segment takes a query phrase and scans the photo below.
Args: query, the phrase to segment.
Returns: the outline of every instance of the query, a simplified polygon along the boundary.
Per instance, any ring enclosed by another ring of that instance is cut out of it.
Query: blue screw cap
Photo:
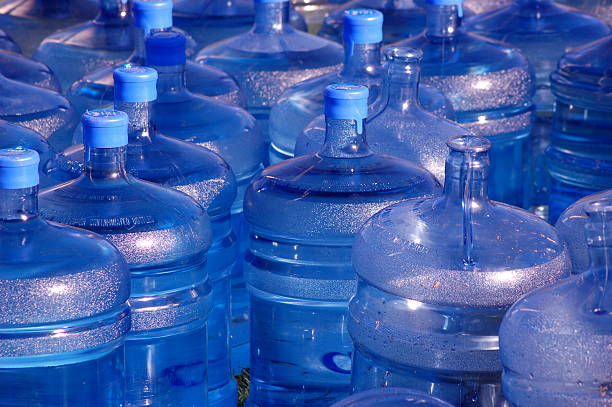
[[[344,12],[343,22],[344,32],[344,42],[348,45],[349,55],[353,55],[353,44],[369,44],[382,42],[383,38],[383,15],[379,10],[365,9],[352,9]]]
[[[113,110],[92,110],[84,113],[82,117],[83,133],[83,142],[86,147],[101,148],[114,148],[124,146],[128,144],[128,118],[127,114],[121,111]]]
[[[325,114],[326,118],[353,120],[357,120],[357,130],[360,135],[363,130],[362,125],[362,121],[367,117],[369,92],[367,87],[361,85],[345,84],[334,84],[326,87],[325,92]]]
[[[152,29],[164,29],[172,27],[173,24],[172,15],[173,4],[171,0],[134,0],[132,7],[133,14],[135,19],[134,24],[138,27],[142,28],[147,35]]]
[[[458,10],[458,15],[459,17],[463,17],[463,0],[427,0],[429,5],[440,6],[453,6],[453,5],[457,6]]]
[[[147,65],[152,66],[172,66],[185,64],[186,60],[186,37],[178,32],[170,31],[165,32],[156,32],[146,37],[146,55]]]
[[[39,154],[34,150],[18,147],[16,148],[0,149],[0,189],[17,189],[30,188],[39,184],[39,179],[38,166],[40,161]]]
[[[114,93],[116,101],[129,102],[149,102],[157,99],[157,83],[158,75],[155,69],[147,67],[134,66],[129,64],[126,64],[114,70],[113,74],[114,80]]]

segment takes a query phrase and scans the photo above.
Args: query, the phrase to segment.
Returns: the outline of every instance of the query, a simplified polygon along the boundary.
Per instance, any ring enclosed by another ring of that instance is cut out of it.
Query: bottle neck
[[[38,186],[19,189],[0,189],[0,221],[26,221],[35,217],[38,216]]]
[[[454,5],[446,6],[430,6],[427,7],[427,28],[426,33],[428,37],[436,38],[451,39],[457,34],[460,27],[462,18],[459,17],[458,6]]]
[[[389,61],[387,75],[383,83],[382,100],[386,101],[385,105],[393,108],[398,111],[405,112],[411,109],[420,107],[418,100],[418,85],[420,78],[420,66],[418,61],[411,62]]]
[[[598,286],[597,297],[592,311],[603,314],[612,312],[612,212],[608,207],[605,211],[590,213],[585,232],[588,246],[590,265],[590,270],[593,270],[595,279]]]
[[[117,101],[116,99],[114,107],[117,110],[125,112],[128,116],[129,121],[128,126],[128,135],[130,145],[135,144],[147,144],[152,142],[153,132],[152,130],[151,119],[152,108],[153,102],[133,102]]]
[[[279,33],[285,30],[291,29],[289,22],[289,1],[284,1],[280,2],[255,2],[255,22],[253,32],[260,33],[270,34]]]
[[[115,181],[127,178],[127,172],[125,167],[126,153],[126,146],[114,148],[97,148],[85,146],[85,169],[83,176],[92,180],[110,180]]]
[[[344,65],[342,74],[345,78],[355,76],[367,75],[377,70],[381,64],[381,43],[367,44],[352,44],[347,41],[344,45],[345,57]]]
[[[131,0],[100,0],[100,12],[94,21],[103,22],[121,22],[123,21],[127,23],[131,22]]]
[[[152,33],[159,32],[165,32],[170,31],[172,27],[162,28],[158,28],[152,29],[147,32],[142,28],[135,25],[132,27],[134,46],[134,50],[128,60],[128,62],[137,65],[145,65],[146,55],[146,49],[145,42],[146,36]]]
[[[158,100],[170,97],[178,97],[186,95],[188,92],[186,86],[185,69],[185,65],[175,65],[173,66],[154,66],[153,68],[157,70],[158,74],[157,90],[158,94]]]
[[[317,155],[330,158],[357,158],[372,155],[367,143],[365,135],[365,119],[360,121],[348,119],[342,119],[326,118],[326,132],[324,145]]]

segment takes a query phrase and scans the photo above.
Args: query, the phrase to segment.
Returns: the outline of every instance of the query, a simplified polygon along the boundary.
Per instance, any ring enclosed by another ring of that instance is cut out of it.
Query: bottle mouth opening
[[[465,153],[483,153],[489,151],[492,145],[490,141],[484,137],[473,135],[461,135],[452,137],[447,141],[447,145],[451,150],[460,152]]]
[[[599,216],[606,215],[612,217],[612,198],[603,198],[589,203],[585,206],[584,211],[590,216]]]
[[[398,61],[408,63],[419,63],[422,59],[423,55],[423,51],[419,49],[415,48],[407,47],[391,47],[384,50],[384,54],[387,61]]]

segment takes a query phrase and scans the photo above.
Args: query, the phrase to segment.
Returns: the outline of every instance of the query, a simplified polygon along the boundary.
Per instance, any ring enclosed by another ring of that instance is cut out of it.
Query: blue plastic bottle
[[[345,12],[345,62],[342,68],[328,74],[313,78],[297,84],[287,89],[272,108],[270,115],[269,135],[271,140],[270,151],[270,162],[275,163],[294,156],[294,146],[302,132],[317,132],[319,143],[307,152],[317,152],[325,137],[324,94],[326,86],[336,83],[350,83],[368,86],[370,110],[372,115],[372,104],[380,97],[385,71],[381,63],[381,53],[380,49],[383,25],[383,14],[376,10],[354,9]],[[421,101],[427,108],[442,116],[453,116],[449,101],[437,90],[427,86],[422,86]]]
[[[612,3],[608,0],[559,0],[559,3],[564,4],[568,6],[576,8],[592,15],[612,26]]]
[[[0,74],[0,119],[12,122],[36,131],[47,140],[57,152],[72,144],[73,131],[76,125],[78,118],[70,102],[57,92],[9,79]]]
[[[0,29],[0,49],[9,51],[17,53],[21,53],[22,52],[21,48],[4,30]]]
[[[55,154],[52,148],[44,137],[34,131],[18,125],[0,119],[0,149],[15,148],[25,148],[33,150],[37,152],[39,156],[39,185],[43,187],[52,185],[56,183],[53,178],[49,176],[50,172],[54,165],[54,158]]]
[[[196,57],[196,61],[218,67],[236,78],[246,98],[246,108],[257,120],[266,140],[268,132],[268,118],[271,108],[285,90],[296,83],[334,71],[342,61],[342,48],[337,44],[294,29],[289,23],[289,12],[290,2],[286,0],[255,0],[255,22],[250,31],[209,46],[200,51]]]
[[[189,92],[185,86],[185,41],[183,36],[177,33],[156,33],[146,39],[147,64],[154,67],[159,73],[158,90],[158,101],[154,104],[152,119],[156,128],[166,135],[198,144],[211,150],[223,157],[235,174],[238,188],[237,196],[232,208],[232,223],[240,241],[240,259],[246,250],[246,236],[243,231],[244,225],[242,214],[244,192],[250,181],[263,167],[263,163],[266,157],[266,146],[257,128],[255,119],[242,109],[202,97]],[[233,322],[232,331],[234,350],[235,369],[248,366],[248,300],[242,272],[241,262],[237,262],[232,277],[232,306]]]
[[[0,402],[3,407],[40,406],[67,407],[72,406],[95,407],[115,407],[124,405],[124,340],[130,328],[130,314],[127,302],[130,292],[130,282],[126,262],[115,247],[100,237],[90,232],[45,221],[38,213],[38,154],[32,149],[1,149],[0,154],[0,238],[2,245],[0,252],[0,317],[2,328],[0,339]]]
[[[535,189],[532,195],[532,205],[537,213],[546,214],[550,184],[546,170],[544,151],[550,142],[554,100],[551,90],[550,76],[563,54],[569,50],[596,40],[610,33],[609,27],[603,22],[570,8],[556,4],[553,0],[515,0],[509,4],[490,12],[467,20],[465,26],[467,30],[496,40],[503,41],[519,49],[528,60],[535,72],[536,82],[536,92],[533,100],[537,111],[536,121],[533,132],[534,176]]]
[[[487,185],[489,166],[488,153],[492,143],[479,136],[458,136],[450,139],[443,196],[423,199],[411,199],[384,209],[367,222],[355,239],[352,260],[358,279],[358,289],[349,306],[348,329],[356,348],[353,360],[352,385],[356,391],[380,387],[403,387],[426,392],[459,407],[498,406],[502,401],[500,390],[501,364],[499,360],[498,330],[505,311],[520,297],[536,288],[543,287],[569,275],[571,265],[567,249],[552,226],[526,211],[487,199]]]
[[[176,31],[172,26],[172,0],[155,0],[151,1],[133,0],[134,28],[135,51],[124,63],[118,64],[145,65],[145,38],[149,33],[158,32]],[[225,73],[215,68],[200,65],[190,61],[186,65],[187,73],[187,85],[191,91],[225,102],[239,105],[243,104],[243,97],[235,80]],[[88,109],[97,108],[113,101],[113,72],[116,66],[109,66],[88,74],[71,86],[69,97],[79,112],[83,112]]]
[[[86,169],[80,177],[44,191],[40,196],[41,213],[48,219],[81,226],[102,235],[119,249],[126,259],[130,269],[132,285],[130,303],[132,314],[132,328],[126,339],[126,406],[178,407],[207,405],[207,321],[212,301],[211,285],[206,270],[207,251],[211,242],[211,232],[209,220],[203,208],[185,194],[135,178],[128,173],[125,167],[128,117],[124,112],[112,111],[90,111],[83,116],[83,134],[85,147]]]
[[[612,405],[612,389],[610,385],[610,376],[612,372],[612,262],[612,199],[595,200],[584,207],[588,220],[585,231],[590,261],[589,268],[586,272],[532,293],[519,300],[506,314],[500,329],[501,358],[504,368],[502,383],[504,395],[514,405],[524,407],[554,406],[563,407],[581,406],[604,407]]]
[[[9,79],[48,89],[56,92],[61,93],[62,89],[59,81],[56,75],[45,64],[10,51],[0,51],[0,73]]]
[[[548,169],[551,175],[550,218],[552,222],[556,221],[561,212],[578,199],[602,190],[612,188],[612,85],[610,69],[612,65],[612,34],[604,38],[577,49],[565,55],[560,61],[557,69],[551,76],[552,90],[556,99],[551,145],[546,152]]]
[[[238,250],[236,238],[232,230],[230,215],[232,206],[236,197],[236,185],[233,173],[221,157],[209,150],[159,133],[151,119],[154,103],[157,97],[156,85],[158,76],[154,69],[143,67],[122,67],[115,70],[114,76],[115,90],[115,108],[128,114],[129,119],[126,169],[133,175],[141,179],[177,189],[189,195],[208,212],[213,232],[212,246],[208,253],[207,270],[213,286],[213,307],[209,320],[208,354],[209,378],[209,406],[236,406],[236,386],[230,374],[229,337],[231,272],[237,258]],[[58,157],[61,175],[68,179],[81,174],[83,167],[83,146],[72,146]]]
[[[353,395],[334,404],[330,407],[452,407],[451,405],[439,399],[430,396],[424,393],[402,388],[384,388],[365,391]]]
[[[327,135],[325,143],[317,153],[288,160],[268,168],[250,184],[245,197],[245,215],[249,229],[249,249],[245,264],[251,304],[251,372],[250,403],[254,406],[326,406],[349,393],[352,345],[346,330],[346,314],[348,301],[355,289],[355,281],[350,259],[353,237],[365,220],[382,208],[407,198],[439,193],[439,184],[429,172],[409,162],[389,156],[374,154],[367,146],[364,122],[367,111],[368,88],[360,85],[330,85],[326,90]]]
[[[471,10],[476,14],[482,14],[496,9],[500,7],[504,6],[513,1],[514,0],[465,0],[464,4],[467,8]],[[568,0],[573,1],[575,0]]]
[[[69,90],[70,85],[85,75],[105,66],[114,65],[128,58],[133,51],[134,45],[132,30],[132,16],[129,3],[125,0],[100,0],[99,14],[92,20],[55,33],[44,39],[32,56],[48,65],[59,78],[63,89]]]
[[[451,100],[458,122],[468,130],[475,134],[487,137],[493,144],[491,152],[491,178],[489,186],[492,199],[528,209],[530,201],[531,139],[530,135],[534,113],[532,99],[534,91],[533,76],[526,59],[516,50],[500,43],[467,33],[461,26],[462,18],[462,0],[428,0],[427,30],[419,36],[396,43],[397,46],[408,46],[422,49],[424,54],[421,66],[422,82],[439,88]]]
[[[367,120],[368,132],[368,144],[372,150],[378,153],[393,155],[415,163],[430,171],[439,181],[444,182],[444,164],[447,153],[446,142],[450,136],[466,134],[466,130],[455,123],[443,119],[423,109],[420,102],[420,91],[432,89],[431,87],[419,87],[421,51],[413,48],[389,47],[384,52],[387,60],[386,75],[379,98],[370,107],[370,112]],[[296,155],[303,155],[318,151],[325,140],[325,131],[318,118],[311,123],[297,140],[295,148]]]
[[[98,0],[1,0],[0,5],[0,25],[19,45],[25,55],[30,56],[36,49],[42,40],[55,31],[66,28],[94,17],[96,13]]]
[[[177,0],[174,7],[174,18],[176,25],[193,35],[200,47],[204,47],[227,38],[246,32],[252,27],[254,20],[254,4],[253,0]],[[303,17],[291,7],[290,10],[290,23],[295,29],[307,31],[307,27]]]

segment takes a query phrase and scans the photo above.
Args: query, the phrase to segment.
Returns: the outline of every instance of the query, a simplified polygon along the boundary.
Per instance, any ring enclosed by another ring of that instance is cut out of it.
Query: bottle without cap
[[[294,156],[296,141],[303,130],[312,128],[309,124],[317,117],[317,128],[321,143],[307,152],[316,152],[325,137],[324,108],[324,92],[326,86],[336,83],[360,84],[368,87],[370,94],[369,99],[371,105],[380,95],[385,70],[381,63],[381,45],[383,25],[383,15],[379,11],[366,9],[356,9],[345,12],[345,40],[344,47],[345,59],[343,67],[327,74],[301,82],[287,89],[272,108],[270,113],[269,134],[271,140],[270,149],[270,162],[275,163]],[[445,109],[451,105],[438,91],[424,86],[421,93],[421,100],[426,108],[443,116],[453,115]]]
[[[552,406],[565,407],[583,406],[596,407],[606,407],[612,405],[612,391],[610,380],[612,369],[612,263],[612,198],[608,196],[595,199],[584,205],[582,215],[588,218],[583,234],[588,249],[590,264],[586,272],[529,294],[518,301],[506,314],[500,329],[501,358],[504,368],[502,381],[504,395],[513,405],[528,407]]]
[[[331,407],[452,407],[452,405],[441,400],[421,392],[403,388],[398,388],[390,387],[388,388],[374,389],[354,394],[332,405]]]
[[[14,52],[3,50],[0,53],[0,73],[9,79],[44,88],[60,93],[63,91],[58,78],[50,68],[43,63]]]
[[[211,284],[206,268],[208,250],[211,244],[211,227],[204,209],[188,196],[180,192],[138,179],[128,173],[125,166],[128,118],[124,112],[95,110],[83,115],[83,132],[86,162],[84,171],[78,178],[43,191],[40,197],[41,213],[48,219],[86,228],[103,236],[117,247],[127,260],[131,275],[132,291],[129,301],[132,313],[132,328],[126,339],[126,405],[175,407],[207,405],[207,320],[211,310],[212,296]]]
[[[349,393],[352,345],[346,330],[347,303],[355,288],[355,281],[350,259],[350,251],[354,235],[366,219],[388,205],[410,197],[431,195],[439,192],[439,184],[429,172],[409,162],[393,157],[373,153],[367,145],[364,121],[367,110],[368,90],[362,85],[330,85],[326,89],[327,136],[325,143],[317,153],[291,159],[265,169],[247,188],[244,206],[249,232],[249,248],[245,262],[245,273],[249,287],[251,310],[251,384],[250,403],[254,406],[326,406]]]
[[[489,185],[491,197],[496,200],[525,208],[529,207],[531,184],[531,132],[534,108],[532,102],[534,87],[533,75],[526,59],[518,50],[485,38],[467,33],[461,26],[463,15],[463,0],[452,0],[450,6],[436,0],[427,0],[427,28],[421,35],[392,44],[396,46],[407,46],[421,49],[423,53],[421,68],[422,82],[437,87],[449,98],[455,111],[457,121],[470,132],[486,137],[493,143],[491,154],[492,162],[491,177]]]
[[[501,365],[499,360],[498,329],[505,311],[524,294],[568,276],[571,266],[567,249],[552,226],[524,210],[489,200],[487,193],[490,142],[479,136],[452,137],[448,143],[450,150],[446,163],[444,194],[439,197],[407,200],[382,210],[369,220],[354,239],[352,262],[358,278],[357,292],[349,304],[348,329],[355,345],[353,361],[352,386],[357,391],[381,387],[404,387],[425,392],[460,407],[494,407],[503,401],[500,392]]]
[[[419,81],[421,51],[413,48],[389,47],[384,51],[387,61],[386,72],[379,98],[370,106],[370,114],[367,120],[368,132],[368,143],[374,152],[393,155],[413,162],[427,169],[440,181],[444,182],[444,162],[447,154],[446,141],[451,136],[465,134],[466,130],[455,123],[441,118],[424,109],[421,105],[423,91],[432,87],[418,87]],[[317,117],[316,121],[311,122],[297,140],[295,148],[296,156],[316,152],[324,141],[324,130],[320,124],[321,119]]]
[[[0,238],[2,245],[0,252],[0,319],[3,327],[0,341],[0,402],[5,407],[37,406],[67,407],[72,406],[97,407],[116,407],[124,404],[124,340],[130,329],[130,313],[127,302],[130,294],[130,283],[127,265],[121,254],[113,245],[94,233],[44,220],[38,213],[38,154],[33,150],[21,148],[0,149]]]

